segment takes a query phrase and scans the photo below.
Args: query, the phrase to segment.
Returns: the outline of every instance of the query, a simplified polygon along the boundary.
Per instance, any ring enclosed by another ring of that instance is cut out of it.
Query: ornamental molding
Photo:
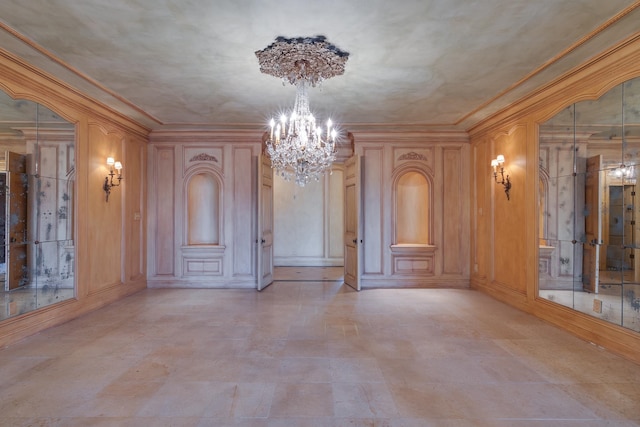
[[[409,152],[399,156],[398,161],[405,160],[415,160],[428,161],[428,159],[425,155],[417,153],[418,152]]]
[[[217,163],[218,161],[216,157],[208,154],[206,153],[201,153],[194,156],[190,159],[190,162],[203,161],[212,161]]]
[[[318,35],[314,37],[301,37],[293,38],[277,37],[275,42],[263,49],[255,52],[259,62],[261,72],[280,78],[285,82],[295,85],[302,82],[306,82],[313,86],[329,78],[344,74],[345,65],[350,53],[341,50],[327,41],[325,36]]]

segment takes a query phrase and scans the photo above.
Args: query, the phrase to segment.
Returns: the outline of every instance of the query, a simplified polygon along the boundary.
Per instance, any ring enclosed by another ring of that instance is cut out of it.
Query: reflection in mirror
[[[566,108],[539,127],[539,296],[596,317],[640,332],[640,197],[637,176],[640,159],[640,77],[613,88],[597,100],[580,102]]]
[[[74,198],[75,164],[74,158],[75,126],[42,105],[28,100],[13,99],[0,90],[0,290],[2,297],[0,308],[0,320],[21,314],[75,297],[74,265]]]

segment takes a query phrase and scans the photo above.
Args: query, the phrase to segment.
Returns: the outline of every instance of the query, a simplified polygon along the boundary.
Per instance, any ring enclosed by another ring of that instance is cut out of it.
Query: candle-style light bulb
[[[113,157],[107,157],[107,162],[106,160],[107,165],[112,166],[114,165],[115,161]]]
[[[282,136],[285,136],[286,132],[286,122],[287,118],[286,115],[282,114],[280,119],[281,123],[281,128]]]

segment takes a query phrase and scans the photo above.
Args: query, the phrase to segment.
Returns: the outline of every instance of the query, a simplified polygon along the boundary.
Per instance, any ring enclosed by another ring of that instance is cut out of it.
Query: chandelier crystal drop
[[[336,141],[337,133],[330,118],[324,126],[318,126],[314,116],[310,113],[306,81],[301,81],[297,83],[297,92],[293,110],[289,116],[283,114],[277,123],[273,118],[270,123],[270,136],[266,143],[266,151],[272,161],[272,168],[276,169],[278,174],[287,181],[294,180],[296,184],[302,187],[312,180],[318,181],[325,172],[330,169],[336,155]]]
[[[283,37],[278,37],[275,42],[263,50],[255,52],[260,64],[260,72],[281,78],[282,80],[296,86],[296,96],[293,111],[288,115],[283,115],[277,120],[271,119],[269,136],[265,143],[265,151],[271,159],[273,169],[286,180],[292,180],[301,187],[312,181],[318,181],[331,166],[336,157],[336,144],[339,136],[335,126],[330,119],[325,123],[318,125],[310,110],[307,90],[309,86],[315,86],[328,78],[343,74],[345,64],[349,54],[328,43],[323,35],[314,37],[288,39]]]

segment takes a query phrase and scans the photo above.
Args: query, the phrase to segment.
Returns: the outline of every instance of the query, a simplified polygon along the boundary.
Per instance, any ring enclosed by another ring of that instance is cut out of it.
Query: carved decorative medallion
[[[398,158],[399,162],[401,160],[415,160],[428,161],[427,157],[422,154],[421,154],[414,152],[410,152],[402,155]]]
[[[255,53],[258,58],[261,72],[280,78],[294,85],[301,81],[305,81],[313,86],[324,80],[344,73],[345,64],[348,59],[349,53],[341,50],[335,46],[326,41],[326,37],[320,35],[313,37],[302,37],[292,38],[278,37],[275,42],[266,48]]]
[[[201,153],[194,156],[190,159],[190,162],[201,161],[209,161],[218,162],[217,158],[208,154],[204,153]]]

